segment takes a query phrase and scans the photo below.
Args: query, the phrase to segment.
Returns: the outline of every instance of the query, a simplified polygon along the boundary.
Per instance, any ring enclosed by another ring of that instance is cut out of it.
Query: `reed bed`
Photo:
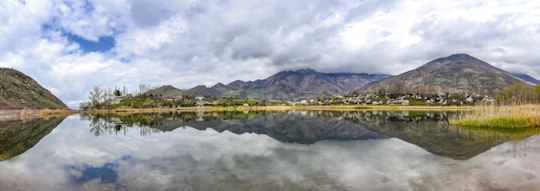
[[[511,105],[509,106],[477,106],[473,110],[462,112],[461,114],[457,115],[450,119],[450,124],[459,126],[474,127],[501,128],[508,128],[512,129],[525,128],[531,128],[540,127],[540,105]]]
[[[61,117],[73,114],[77,112],[78,111],[67,109],[40,109],[42,110],[38,110],[38,113],[41,118],[45,118],[46,119],[56,117]]]

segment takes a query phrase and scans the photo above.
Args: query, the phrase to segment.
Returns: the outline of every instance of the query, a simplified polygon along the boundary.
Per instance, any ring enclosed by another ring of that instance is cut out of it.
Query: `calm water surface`
[[[500,130],[476,130],[447,126],[448,113],[396,112],[340,112],[298,111],[294,112],[221,112],[209,113],[195,112],[109,116],[74,115],[63,119],[54,119],[0,122],[0,190],[538,190],[540,186],[540,142],[537,130],[515,131],[511,132]]]

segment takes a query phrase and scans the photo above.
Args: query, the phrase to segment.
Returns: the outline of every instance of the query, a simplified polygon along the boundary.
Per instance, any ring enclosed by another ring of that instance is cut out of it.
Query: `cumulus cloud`
[[[260,79],[282,70],[312,68],[324,72],[360,72],[398,74],[417,67],[433,59],[456,53],[468,53],[501,68],[514,72],[524,72],[540,79],[539,49],[536,45],[540,43],[540,3],[529,1],[506,2],[502,1],[477,2],[387,1],[312,1],[308,2],[279,0],[270,2],[257,0],[203,1],[190,0],[174,2],[161,0],[155,1],[96,0],[76,1],[59,0],[39,1],[26,1],[9,0],[0,2],[0,66],[15,68],[29,74],[73,107],[80,101],[86,99],[87,90],[96,85],[101,87],[126,86],[135,90],[138,84],[150,84],[155,86],[169,84],[182,88],[189,88],[199,84],[212,85],[218,82],[227,83],[237,79],[244,80]],[[114,38],[114,47],[101,51],[86,51],[84,46],[73,40],[69,35],[98,43],[101,37]]]

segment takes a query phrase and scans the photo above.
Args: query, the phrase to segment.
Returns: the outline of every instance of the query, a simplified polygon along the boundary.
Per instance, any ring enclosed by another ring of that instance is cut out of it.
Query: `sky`
[[[151,0],[84,0],[80,1],[48,0],[31,1],[21,0],[1,0],[0,5],[0,67],[14,68],[30,76],[61,99],[72,108],[77,108],[79,103],[87,100],[89,90],[95,86],[102,88],[126,87],[134,93],[142,83],[155,87],[168,84],[184,90],[200,84],[210,86],[220,82],[229,83],[235,80],[251,80],[262,79],[280,71],[310,68],[323,72],[382,73],[396,75],[418,67],[434,59],[457,53],[466,53],[508,71],[528,74],[540,79],[540,1],[476,1],[382,0],[378,1],[362,0],[321,0],[301,1],[279,0],[270,1],[254,0]]]

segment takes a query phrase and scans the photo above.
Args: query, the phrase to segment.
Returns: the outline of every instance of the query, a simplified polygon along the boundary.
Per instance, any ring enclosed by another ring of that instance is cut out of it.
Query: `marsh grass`
[[[42,110],[38,110],[38,115],[42,118],[47,119],[55,117],[61,117],[66,116],[71,114],[76,113],[76,111],[67,109],[40,109]]]
[[[540,105],[511,105],[509,106],[478,106],[472,110],[463,112],[460,114],[455,116],[450,119],[450,124],[455,125],[469,127],[505,128],[515,129],[522,128],[540,127]]]

